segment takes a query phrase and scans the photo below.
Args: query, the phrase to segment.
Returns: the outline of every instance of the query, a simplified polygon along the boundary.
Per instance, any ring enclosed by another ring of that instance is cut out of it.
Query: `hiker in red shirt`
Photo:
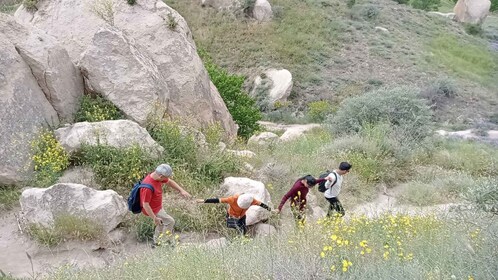
[[[227,227],[231,228],[235,228],[243,235],[245,235],[247,231],[246,218],[245,214],[249,207],[253,205],[259,206],[269,211],[271,211],[270,207],[260,201],[256,199],[250,194],[237,194],[232,196],[221,198],[197,199],[197,203],[225,203],[229,205],[228,207],[226,219],[227,219]]]
[[[315,179],[312,175],[307,175],[302,177],[297,180],[289,191],[284,195],[278,208],[277,213],[280,213],[285,203],[290,199],[291,203],[291,210],[296,221],[302,223],[305,221],[306,199],[309,189],[321,182],[326,180],[326,178],[320,179]]]
[[[142,207],[142,212],[143,214],[152,218],[156,226],[153,238],[153,247],[159,245],[159,241],[161,235],[172,236],[175,220],[169,215],[165,211],[162,207],[163,195],[162,185],[165,184],[176,190],[185,198],[191,198],[191,195],[178,185],[175,181],[170,178],[172,175],[172,168],[167,164],[160,164],[155,170],[155,171],[147,175],[142,181],[142,183],[151,185],[154,189],[154,191],[147,188],[140,188],[140,203]]]

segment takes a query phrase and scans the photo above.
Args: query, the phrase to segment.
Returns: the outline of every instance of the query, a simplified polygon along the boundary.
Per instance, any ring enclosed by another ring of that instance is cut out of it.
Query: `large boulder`
[[[115,105],[130,119],[144,126],[147,118],[158,107],[165,107],[170,98],[169,89],[164,77],[149,56],[139,51],[133,41],[124,36],[120,30],[104,28],[96,33],[90,46],[82,55],[80,66],[87,83],[92,90],[100,93]]]
[[[222,191],[224,192],[225,196],[230,196],[236,194],[249,193],[253,195],[256,199],[261,201],[271,207],[271,198],[269,193],[265,186],[262,182],[253,180],[248,178],[240,177],[226,177],[221,187]],[[270,212],[258,206],[251,206],[246,213],[246,221],[247,225],[252,225],[264,220],[268,219]]]
[[[98,191],[79,184],[64,184],[56,184],[48,188],[30,188],[23,191],[21,197],[20,201],[23,219],[29,224],[35,223],[45,226],[53,226],[55,220],[58,216],[69,215],[89,219],[97,224],[102,226],[105,231],[109,232],[122,222],[128,210],[124,199],[113,190]]]
[[[29,67],[16,50],[15,44],[11,42],[9,38],[0,31],[0,132],[0,185],[18,184],[29,177],[31,168],[29,168],[31,162],[30,155],[30,143],[36,136],[36,134],[40,128],[48,126],[57,126],[59,123],[57,113],[51,105],[40,88]]]
[[[95,145],[101,144],[121,148],[128,148],[137,145],[147,151],[153,156],[158,155],[164,151],[164,148],[154,141],[145,128],[141,127],[137,123],[127,120],[110,120],[112,121],[92,122],[94,123],[84,122],[76,123],[70,126],[57,129],[55,133],[56,138],[63,148],[70,153],[77,151],[81,148],[82,144]]]
[[[31,71],[43,92],[58,114],[60,119],[66,121],[71,121],[79,106],[79,101],[84,92],[83,79],[79,71],[72,62],[66,50],[52,37],[47,35],[42,31],[35,28],[28,29],[16,22],[12,16],[4,15],[0,14],[0,32],[7,36],[11,42],[15,45],[17,51],[29,66]]]
[[[490,0],[458,0],[454,8],[454,12],[455,14],[454,19],[460,22],[476,24],[480,24],[484,21],[488,14],[491,6]]]
[[[269,104],[273,104],[278,101],[286,101],[290,94],[293,86],[292,75],[288,70],[284,69],[279,70],[275,69],[269,69],[255,79],[251,95],[256,96],[259,92],[263,91],[267,96]]]
[[[257,20],[260,21],[270,21],[273,16],[272,8],[270,4],[267,0],[256,0],[254,6],[252,10],[252,17]]]
[[[232,136],[236,134],[234,123],[225,105],[217,102],[211,90],[209,77],[198,54],[190,31],[182,16],[159,0],[141,0],[131,7],[126,1],[110,0],[61,0],[57,1],[39,1],[37,5],[37,11],[32,13],[21,6],[14,15],[21,21],[43,30],[58,39],[66,48],[73,61],[79,61],[82,53],[91,45],[95,34],[103,27],[113,26],[123,32],[127,38],[134,40],[135,50],[134,56],[140,56],[149,57],[154,65],[142,65],[142,68],[157,67],[161,81],[156,80],[157,84],[167,83],[167,87],[159,99],[166,108],[166,113],[171,116],[189,117],[195,125],[204,125],[214,122],[220,122],[228,135]],[[135,102],[149,104],[154,103],[149,94]],[[123,68],[123,75],[132,77],[136,74],[130,70],[126,72]],[[107,86],[104,92],[98,92],[106,97],[112,94]],[[107,12],[101,17],[97,16],[102,11]],[[115,82],[123,82],[122,78]]]

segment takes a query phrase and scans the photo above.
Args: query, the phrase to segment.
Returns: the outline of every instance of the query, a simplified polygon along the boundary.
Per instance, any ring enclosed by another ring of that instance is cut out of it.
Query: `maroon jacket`
[[[309,188],[304,185],[301,181],[302,181],[302,179],[298,179],[294,184],[292,188],[284,195],[278,208],[281,211],[282,208],[286,202],[290,197],[292,206],[292,203],[294,207],[299,207],[299,210],[303,210],[306,206],[306,197],[309,190]],[[316,184],[325,181],[325,177],[320,179],[316,179]]]

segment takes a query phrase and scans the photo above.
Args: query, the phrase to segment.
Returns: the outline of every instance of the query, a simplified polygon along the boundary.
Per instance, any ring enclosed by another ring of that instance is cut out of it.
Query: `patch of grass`
[[[19,200],[21,192],[22,191],[18,188],[20,187],[12,186],[0,186],[0,210],[11,210],[14,206],[19,205]]]
[[[0,2],[0,13],[13,14],[21,4],[24,1],[22,0],[5,0]]]
[[[472,44],[465,43],[452,36],[442,35],[433,40],[430,46],[430,50],[434,55],[434,59],[452,71],[467,79],[476,80],[483,82],[489,81],[496,74],[497,68],[496,57],[484,46],[476,44],[470,45]]]
[[[56,246],[66,240],[73,239],[85,241],[97,239],[102,236],[103,232],[102,226],[96,224],[95,222],[88,218],[84,218],[70,215],[61,215],[55,219],[53,226],[44,226],[36,224],[30,224],[27,232],[41,244],[50,247]]]

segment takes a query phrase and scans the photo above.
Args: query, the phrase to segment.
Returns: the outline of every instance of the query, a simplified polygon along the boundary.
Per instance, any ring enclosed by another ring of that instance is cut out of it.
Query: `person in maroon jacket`
[[[278,208],[277,213],[280,213],[285,203],[290,199],[291,203],[291,210],[297,222],[304,222],[305,218],[306,202],[306,197],[310,188],[319,183],[326,180],[326,178],[316,179],[312,175],[307,175],[300,178],[296,181],[292,187],[283,197]]]

